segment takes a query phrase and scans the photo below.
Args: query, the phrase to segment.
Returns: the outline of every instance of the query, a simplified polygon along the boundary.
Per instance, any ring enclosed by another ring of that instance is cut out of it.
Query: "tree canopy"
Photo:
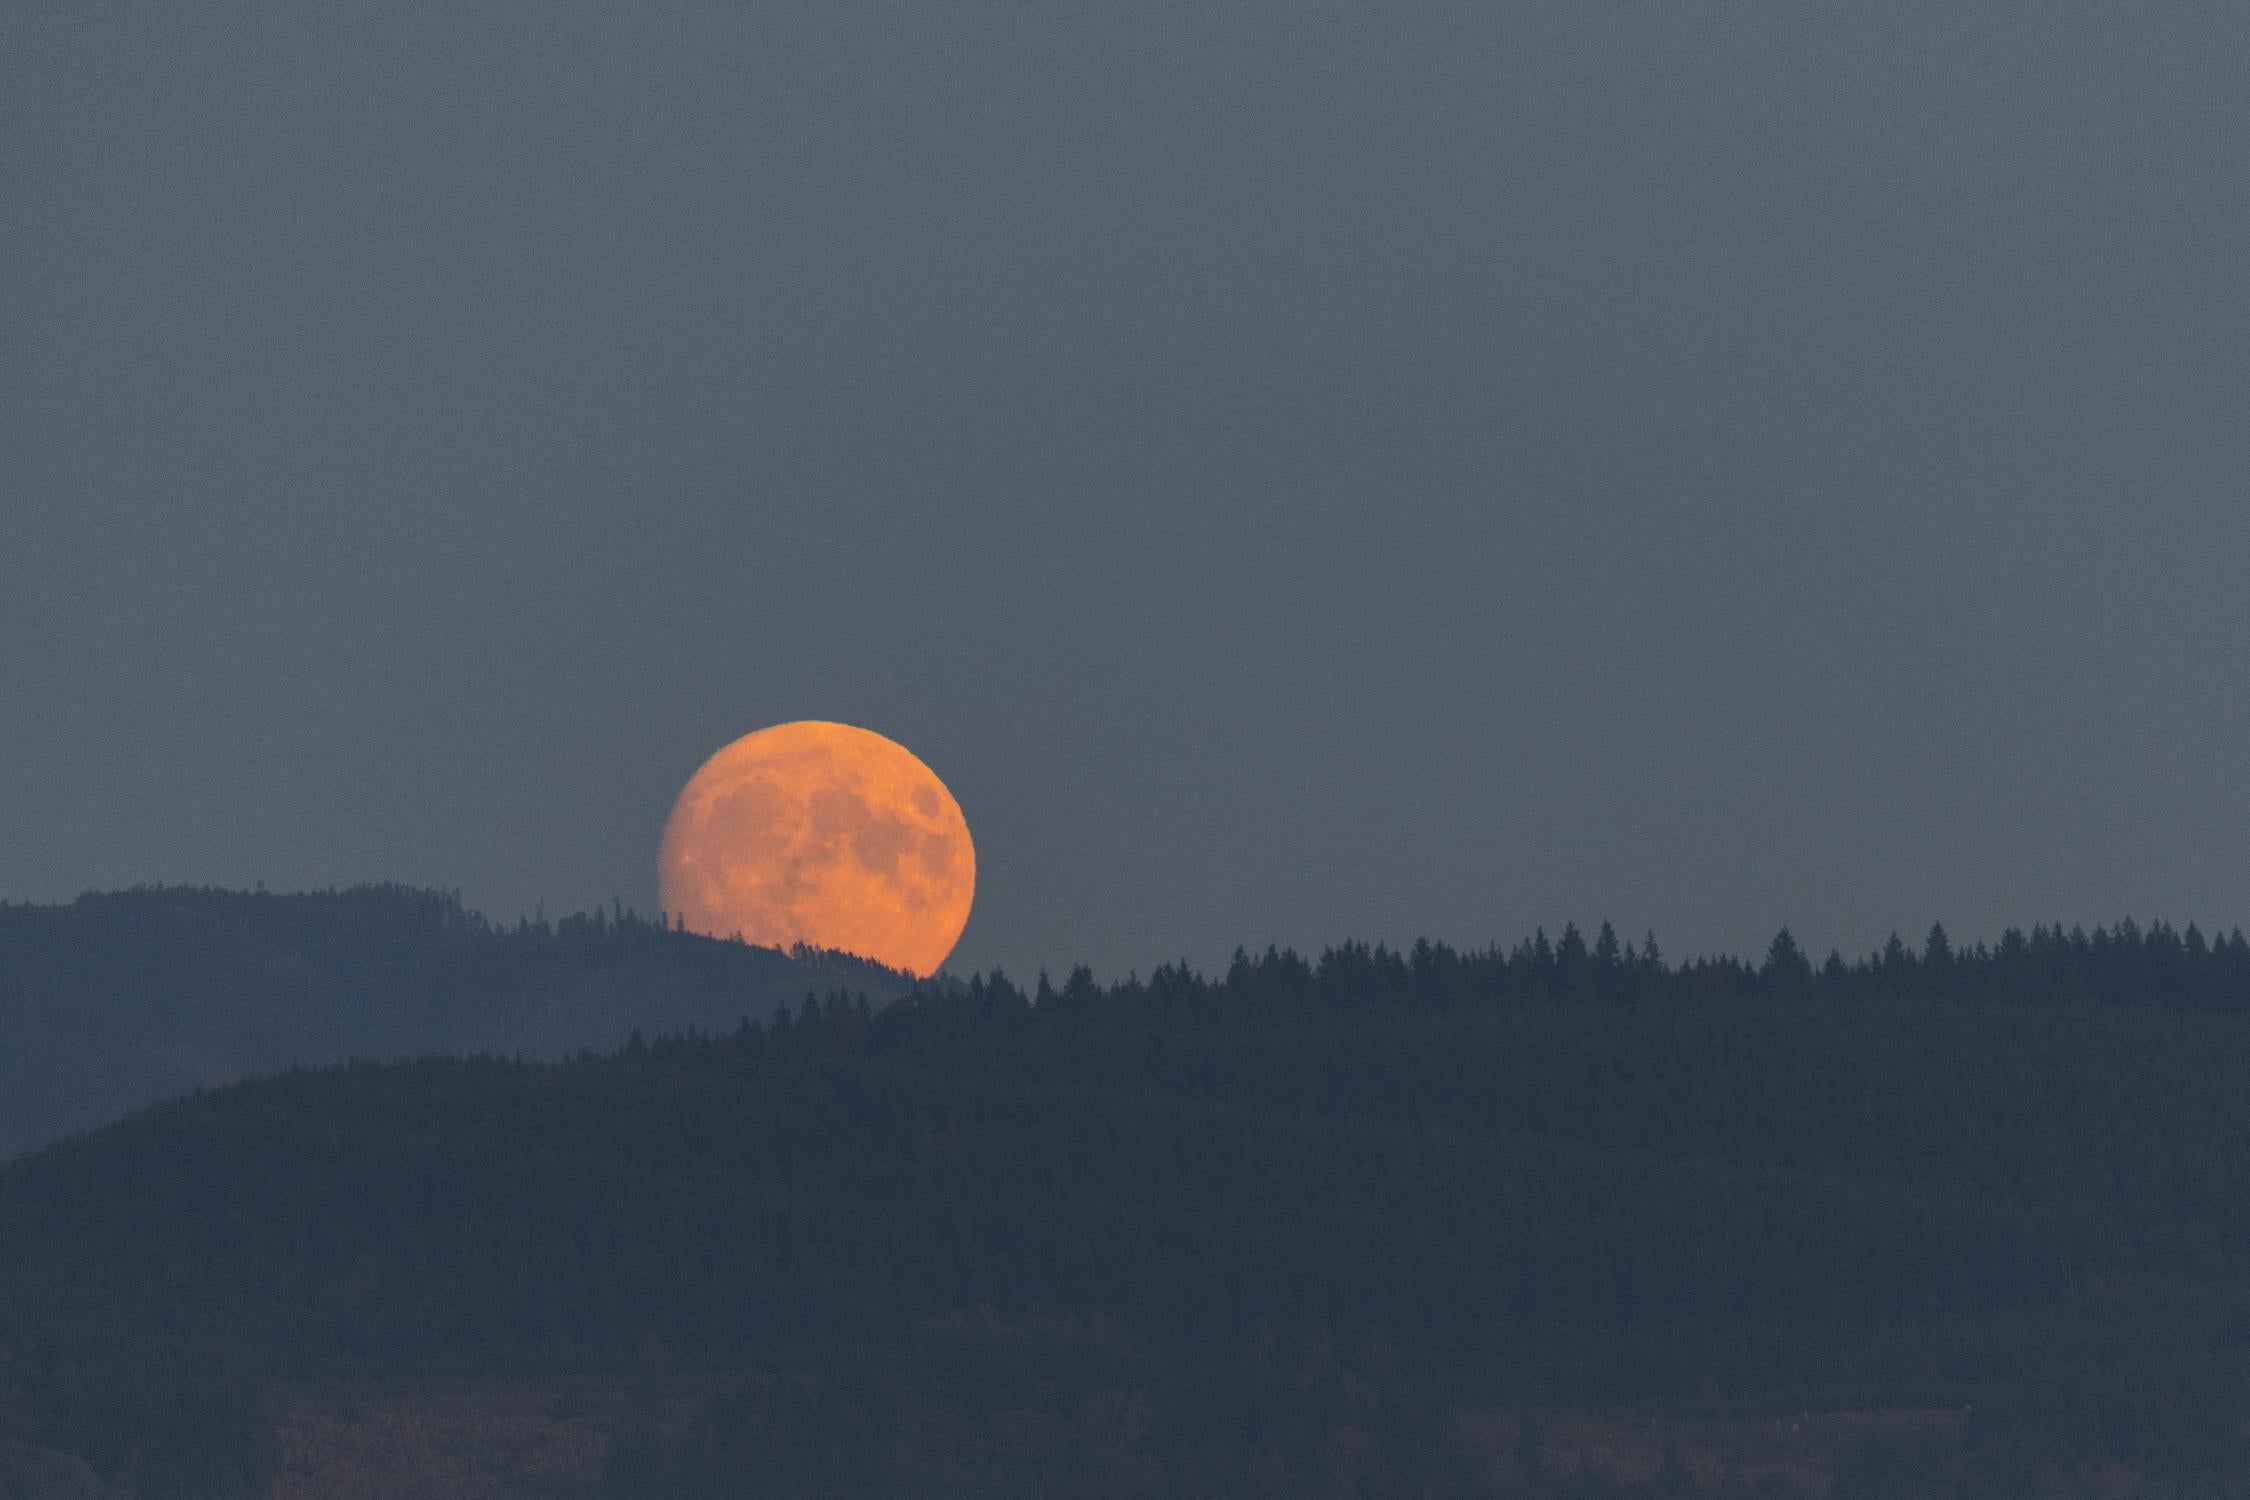
[[[217,1495],[260,1463],[256,1393],[278,1381],[632,1379],[652,1363],[710,1395],[688,1436],[657,1424],[621,1437],[612,1468],[621,1495],[723,1494],[747,1472],[798,1475],[775,1493],[1109,1493],[1063,1475],[1128,1474],[1135,1494],[1314,1494],[1348,1468],[1356,1493],[1468,1493],[1493,1477],[1459,1442],[1459,1412],[1973,1409],[1972,1441],[1912,1460],[1870,1452],[1851,1484],[1909,1471],[1953,1494],[2122,1464],[2182,1495],[2250,1473],[2250,1119],[2250,954],[2241,937],[2124,924],[1813,962],[1783,935],[1762,961],[1665,959],[1606,930],[1479,952],[1343,944],[1316,957],[1242,953],[1216,977],[1171,965],[1105,985],[1082,969],[1023,987],[998,972],[880,1004],[844,987],[809,993],[764,1024],[638,1038],[618,1052],[544,1063],[485,1056],[298,1070],[163,1104],[0,1169],[0,1340],[20,1374],[19,1425],[112,1476],[137,1463],[142,1492]]]

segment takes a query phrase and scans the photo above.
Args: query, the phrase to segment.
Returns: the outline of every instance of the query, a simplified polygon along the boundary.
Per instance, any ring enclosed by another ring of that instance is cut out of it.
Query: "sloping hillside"
[[[1566,967],[1342,949],[1315,967],[1278,954],[1210,982],[1173,970],[1104,990],[1082,977],[1033,997],[994,977],[877,1009],[839,993],[754,1029],[548,1065],[478,1059],[351,1067],[259,1080],[155,1109],[0,1170],[0,1337],[19,1348],[30,1431],[112,1475],[138,1451],[143,1492],[215,1496],[271,1468],[261,1391],[328,1381],[647,1380],[711,1393],[692,1421],[623,1432],[606,1454],[608,1492],[648,1500],[728,1492],[754,1474],[778,1495],[1104,1494],[1091,1475],[1128,1472],[1136,1495],[1470,1494],[1495,1468],[1465,1413],[1546,1411],[1555,1467],[1600,1468],[1620,1429],[1577,1443],[1564,1413],[1671,1418],[1615,1466],[1673,1482],[1710,1442],[1688,1420],[1882,1410],[1968,1412],[1942,1443],[1886,1430],[1824,1467],[1917,1494],[2079,1493],[2129,1472],[2150,1496],[2219,1494],[2250,1476],[2250,1016],[2222,984],[2199,1009],[1937,988],[1822,992],[1791,970],[1600,971],[1581,988]]]
[[[84,896],[65,906],[0,905],[0,1157],[112,1119],[150,1102],[258,1074],[345,1061],[488,1052],[553,1059],[584,1049],[612,1052],[633,1034],[733,1029],[815,989],[842,984],[880,999],[904,992],[908,979],[846,955],[781,952],[689,936],[622,912],[496,929],[443,893],[367,886],[339,892],[287,895],[164,887]]]

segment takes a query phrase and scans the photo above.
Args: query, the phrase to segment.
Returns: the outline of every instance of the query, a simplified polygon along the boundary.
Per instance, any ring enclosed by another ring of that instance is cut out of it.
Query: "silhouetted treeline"
[[[2160,921],[2144,929],[2127,919],[2113,927],[2008,929],[1996,944],[1955,948],[1941,925],[1934,924],[1918,949],[1893,935],[1883,948],[1852,961],[1833,951],[1816,964],[1784,927],[1757,963],[1726,955],[1667,963],[1652,933],[1640,942],[1622,941],[1606,921],[1590,943],[1574,924],[1551,942],[1543,931],[1507,951],[1496,948],[1464,953],[1425,940],[1404,951],[1346,943],[1311,962],[1271,948],[1257,958],[1239,951],[1221,985],[1229,996],[1265,1003],[1368,1004],[1394,1000],[1453,1007],[1500,999],[1616,1002],[1765,997],[1878,998],[1888,996],[2027,1004],[2088,1002],[2205,1010],[2250,1010],[2250,944],[2238,928],[2214,942],[2191,923],[2182,931]],[[1160,969],[1145,986],[1130,980],[1110,993],[1210,993],[1213,987],[1181,967]],[[1067,1000],[1100,994],[1089,972],[1078,970],[1058,992]]]
[[[1342,946],[1312,961],[1275,951],[1206,978],[1177,965],[1105,986],[1083,971],[1023,988],[998,973],[884,1004],[832,988],[755,1025],[645,1040],[557,1065],[469,1059],[296,1072],[165,1105],[0,1169],[0,1344],[18,1374],[17,1429],[154,1495],[250,1493],[266,1455],[255,1394],[275,1381],[646,1380],[703,1392],[699,1417],[632,1428],[616,1450],[611,1489],[648,1499],[740,1493],[754,1475],[770,1494],[1414,1495],[1601,1492],[1468,1444],[1461,1412],[1645,1411],[1720,1416],[1812,1410],[1971,1409],[1962,1433],[1869,1444],[1844,1467],[1838,1495],[2090,1493],[2128,1473],[2147,1495],[2237,1494],[2250,1475],[2250,1014],[2243,940],[2128,926],[1814,964],[1779,939],[1762,963],[1665,961],[1601,932],[1484,953]]]

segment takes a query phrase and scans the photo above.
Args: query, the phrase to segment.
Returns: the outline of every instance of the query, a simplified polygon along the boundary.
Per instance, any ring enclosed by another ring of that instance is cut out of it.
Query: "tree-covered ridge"
[[[1811,966],[1780,940],[1764,962],[1666,962],[1600,934],[1483,953],[1344,945],[1310,961],[1275,951],[1206,978],[1177,965],[1105,986],[1083,971],[1024,989],[998,973],[880,1005],[833,988],[756,1025],[661,1038],[558,1064],[468,1058],[294,1072],[172,1103],[0,1169],[0,1316],[40,1439],[116,1474],[131,1456],[118,1410],[176,1412],[135,1430],[246,1437],[168,1493],[199,1494],[256,1459],[253,1391],[274,1380],[627,1378],[650,1363],[718,1393],[692,1440],[650,1430],[619,1449],[618,1494],[733,1494],[747,1472],[785,1467],[805,1493],[1318,1494],[1338,1451],[1368,1457],[1347,1493],[1473,1493],[1479,1468],[1451,1440],[1460,1410],[1794,1411],[1972,1407],[1974,1448],[1923,1455],[1917,1493],[1994,1493],[2050,1464],[2066,1483],[2123,1463],[2163,1494],[2223,1493],[2250,1472],[2250,1017],[2242,940],[2129,926]],[[1054,1488],[1112,1439],[1126,1442],[1139,1489]],[[868,1442],[897,1461],[875,1481],[853,1466]],[[166,1394],[167,1369],[195,1370],[193,1388]]]
[[[1758,962],[1725,955],[1667,963],[1652,932],[1639,944],[1622,940],[1605,920],[1590,943],[1573,923],[1551,942],[1543,930],[1513,947],[1462,952],[1423,940],[1406,951],[1346,942],[1311,962],[1276,948],[1257,956],[1238,950],[1222,985],[1229,994],[1268,1001],[1361,1004],[1396,999],[1431,1005],[1456,1005],[1496,999],[1627,1000],[1817,996],[1848,999],[1893,995],[2033,1004],[2083,1001],[2196,1009],[2250,1008],[2250,944],[2239,927],[2214,941],[2192,923],[2182,930],[2160,921],[2144,928],[2129,918],[2111,927],[2007,929],[1996,942],[1955,948],[1941,924],[1934,924],[1917,950],[1894,933],[1881,949],[1851,961],[1833,950],[1817,965],[1784,927]],[[1160,968],[1144,988],[1156,991],[1212,989],[1184,966]],[[1089,972],[1073,972],[1060,993],[1084,997],[1101,992]],[[1130,978],[1111,992],[1129,997],[1145,986]]]
[[[745,1015],[763,1018],[812,983],[849,985],[882,999],[903,992],[910,980],[848,956],[801,951],[793,955],[679,933],[623,909],[498,926],[465,909],[454,893],[379,886],[290,895],[183,888],[141,888],[53,906],[0,904],[0,1157],[103,1122],[157,1099],[263,1072],[352,1060],[488,1051],[548,1057],[615,1048],[632,1032],[733,1025]]]

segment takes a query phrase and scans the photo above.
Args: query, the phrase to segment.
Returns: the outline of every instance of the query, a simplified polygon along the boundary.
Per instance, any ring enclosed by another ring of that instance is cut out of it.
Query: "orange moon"
[[[877,733],[838,723],[802,720],[763,729],[736,740],[709,758],[683,788],[666,823],[658,855],[662,905],[693,931],[783,948],[798,944],[849,952],[923,977],[935,972],[955,945],[971,912],[976,857],[962,810],[942,781],[910,751]]]

